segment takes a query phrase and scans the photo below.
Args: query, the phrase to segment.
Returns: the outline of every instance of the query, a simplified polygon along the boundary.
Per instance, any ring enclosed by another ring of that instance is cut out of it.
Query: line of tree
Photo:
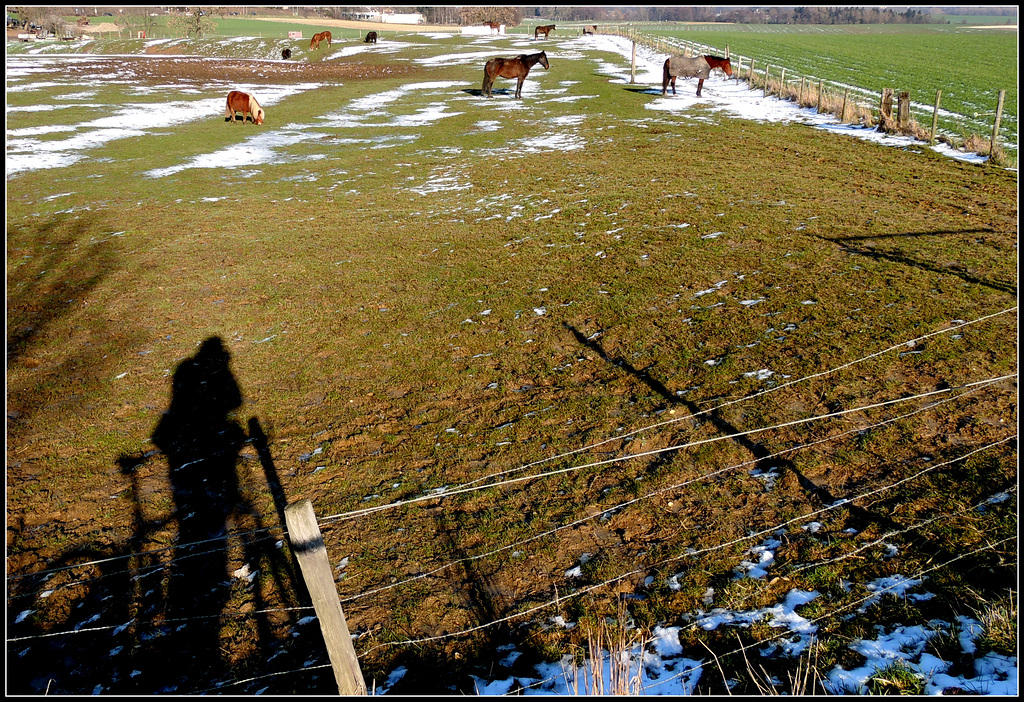
[[[523,19],[541,18],[557,21],[590,21],[621,22],[625,21],[728,22],[751,24],[926,24],[938,21],[929,13],[913,7],[900,13],[890,8],[876,7],[829,7],[819,6],[761,7],[712,7],[684,6],[618,7],[535,6],[521,8]]]

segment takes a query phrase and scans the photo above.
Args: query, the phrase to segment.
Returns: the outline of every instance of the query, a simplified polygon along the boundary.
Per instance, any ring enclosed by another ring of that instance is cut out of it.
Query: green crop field
[[[1008,149],[1016,152],[1018,135],[1017,98],[1018,55],[1016,31],[967,29],[945,26],[902,26],[898,25],[850,26],[758,25],[701,25],[691,28],[662,29],[648,24],[640,30],[647,35],[668,37],[703,44],[744,57],[746,66],[752,57],[762,69],[768,63],[777,69],[785,67],[790,78],[806,76],[859,90],[865,99],[876,106],[882,88],[910,91],[916,119],[930,125],[937,90],[942,91],[939,128],[953,134],[974,133],[990,137],[999,90],[1006,90],[1002,119],[1001,133]]]

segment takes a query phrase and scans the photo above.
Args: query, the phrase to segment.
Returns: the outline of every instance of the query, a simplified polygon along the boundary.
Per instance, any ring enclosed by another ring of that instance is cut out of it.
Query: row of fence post
[[[896,128],[902,131],[908,130],[910,121],[910,104],[909,91],[902,91],[899,95],[897,109]],[[990,144],[990,157],[997,151],[1001,118],[1006,90],[999,90]],[[635,84],[636,50],[638,35],[632,28],[626,32],[617,27],[610,27],[610,33],[626,36],[632,40],[632,51],[630,83]],[[880,114],[880,121],[884,124],[892,119],[891,109],[893,89],[887,88],[882,91]],[[937,132],[939,109],[942,91],[938,90],[936,94],[929,137],[929,142],[934,144]],[[764,71],[763,98],[771,93],[770,89],[769,74],[772,65],[767,64]],[[816,110],[821,113],[823,105],[823,81],[818,78]],[[840,117],[845,122],[849,100],[849,87],[845,87]],[[754,61],[751,57],[746,81],[752,86],[754,85]],[[780,88],[780,97],[784,97],[785,81],[785,68],[782,67],[779,82]],[[738,79],[742,74],[743,56],[738,56],[738,65],[733,75]],[[798,104],[802,104],[806,77],[802,77],[798,100]],[[647,42],[662,50],[663,41],[648,39]],[[689,51],[689,47],[684,41],[682,48],[685,56]],[[726,58],[730,57],[728,44],[726,50]]]

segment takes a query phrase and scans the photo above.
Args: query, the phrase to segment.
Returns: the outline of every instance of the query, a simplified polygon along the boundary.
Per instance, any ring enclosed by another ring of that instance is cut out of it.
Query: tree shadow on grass
[[[103,343],[111,336],[132,334],[130,329],[109,330],[105,317],[89,316],[75,326],[74,317],[85,309],[89,299],[122,264],[116,233],[108,233],[98,215],[85,213],[77,216],[56,215],[44,221],[10,227],[6,236],[8,264],[6,293],[8,446],[18,447],[25,432],[31,432],[31,420],[38,411],[75,411],[80,408],[89,389],[95,387],[111,363]]]
[[[848,254],[862,256],[880,261],[888,261],[930,272],[956,276],[965,282],[1016,296],[1017,287],[1012,280],[986,279],[977,275],[966,269],[959,263],[942,264],[927,260],[922,256],[920,251],[912,255],[901,250],[891,251],[883,251],[863,243],[880,239],[964,236],[971,234],[990,234],[994,232],[991,228],[951,231],[911,232],[898,234],[851,237],[835,237],[817,236],[822,240],[837,245]]]
[[[797,479],[803,490],[822,505],[831,505],[837,500],[825,486],[817,484],[804,475],[792,461],[775,456],[764,446],[741,434],[741,430],[733,425],[714,410],[710,412],[702,410],[694,403],[676,395],[660,382],[645,371],[635,368],[626,359],[609,357],[598,343],[587,338],[582,332],[568,324],[563,323],[581,345],[592,350],[608,363],[622,369],[645,384],[670,404],[683,406],[693,416],[706,416],[719,432],[727,436],[734,436],[733,440],[749,452],[756,460],[755,467],[765,473],[774,467],[783,472],[791,472]],[[900,528],[886,515],[875,514],[854,505],[848,505],[851,514],[858,518],[862,529],[868,522],[876,522],[888,528]]]

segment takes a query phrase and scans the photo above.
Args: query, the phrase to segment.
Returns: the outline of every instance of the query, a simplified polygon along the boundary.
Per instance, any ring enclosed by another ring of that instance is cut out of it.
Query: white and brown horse
[[[728,76],[732,76],[733,72],[729,58],[707,55],[692,57],[674,55],[667,58],[664,64],[662,94],[666,96],[667,88],[671,85],[673,94],[676,94],[675,84],[677,76],[698,78],[696,96],[700,98],[704,81],[709,77],[711,70],[720,69]]]
[[[310,50],[316,50],[322,41],[326,41],[329,47],[332,45],[332,36],[330,31],[324,31],[319,33],[314,34],[310,43]]]
[[[236,112],[242,112],[244,124],[246,120],[246,114],[249,114],[253,122],[258,125],[262,125],[265,117],[265,112],[254,96],[240,91],[230,91],[227,97],[225,116],[230,118],[231,122],[236,122]]]

